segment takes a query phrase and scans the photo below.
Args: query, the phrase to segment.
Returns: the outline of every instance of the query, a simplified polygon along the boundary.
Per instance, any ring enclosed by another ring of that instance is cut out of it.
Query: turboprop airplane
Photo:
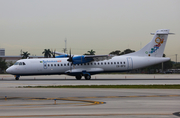
[[[86,80],[90,80],[91,79],[91,75],[102,73],[111,72],[120,72],[129,71],[135,69],[141,68],[152,65],[164,62],[170,60],[170,58],[168,58],[162,57],[164,51],[168,36],[168,34],[171,34],[168,29],[161,29],[152,34],[154,35],[154,36],[150,42],[145,46],[141,49],[139,51],[124,55],[119,56],[103,55],[86,55],[74,56],[70,54],[71,55],[61,55],[57,58],[52,58],[30,59],[23,59],[19,60],[12,66],[7,69],[6,72],[15,75],[15,80],[19,80],[20,76],[37,75],[50,75],[57,74],[59,75],[64,74],[72,76],[75,76],[77,80],[79,80],[84,76]]]

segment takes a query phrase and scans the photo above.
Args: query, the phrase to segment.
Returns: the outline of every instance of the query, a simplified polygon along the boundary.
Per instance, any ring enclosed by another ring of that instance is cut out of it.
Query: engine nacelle
[[[93,61],[93,59],[91,58],[85,58],[85,56],[83,55],[81,56],[76,56],[72,58],[72,63],[74,64],[78,64],[87,63]]]

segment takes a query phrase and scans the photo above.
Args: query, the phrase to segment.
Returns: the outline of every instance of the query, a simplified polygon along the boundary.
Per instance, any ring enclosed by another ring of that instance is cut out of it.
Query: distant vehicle
[[[165,74],[172,74],[174,72],[170,71],[166,71]]]
[[[15,75],[15,80],[19,80],[20,76],[37,75],[47,75],[60,74],[58,75],[64,74],[72,76],[75,76],[77,80],[79,80],[84,76],[86,80],[90,80],[91,79],[91,75],[102,73],[111,72],[122,72],[129,71],[134,69],[141,68],[152,65],[164,62],[170,60],[170,58],[162,57],[165,47],[167,40],[168,34],[171,34],[168,29],[161,29],[156,31],[156,33],[150,33],[154,35],[154,36],[150,42],[140,50],[139,51],[124,55],[120,56],[100,55],[78,55],[74,56],[70,54],[63,54],[59,56],[56,57],[58,58],[52,58],[30,59],[25,59],[19,60],[12,66],[7,69],[6,72]],[[131,40],[134,41],[136,40]]]

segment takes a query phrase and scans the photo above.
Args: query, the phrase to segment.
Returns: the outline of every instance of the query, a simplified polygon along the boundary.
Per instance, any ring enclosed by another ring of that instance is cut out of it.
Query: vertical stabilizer
[[[156,33],[150,33],[154,35],[154,36],[151,41],[151,42],[148,43],[148,44],[138,51],[133,53],[127,54],[129,56],[143,56],[158,57],[162,57],[163,55],[166,43],[167,42],[168,34],[172,34],[173,33],[169,33],[169,29],[159,29],[161,30],[157,30]]]

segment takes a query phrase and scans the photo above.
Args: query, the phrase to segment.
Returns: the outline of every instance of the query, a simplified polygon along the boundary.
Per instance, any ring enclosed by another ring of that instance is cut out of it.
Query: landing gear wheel
[[[77,75],[76,78],[77,80],[81,80],[82,76],[81,75]]]
[[[16,77],[15,80],[19,80],[19,77]]]
[[[87,74],[85,75],[84,76],[86,80],[90,80],[91,78],[91,76]]]

